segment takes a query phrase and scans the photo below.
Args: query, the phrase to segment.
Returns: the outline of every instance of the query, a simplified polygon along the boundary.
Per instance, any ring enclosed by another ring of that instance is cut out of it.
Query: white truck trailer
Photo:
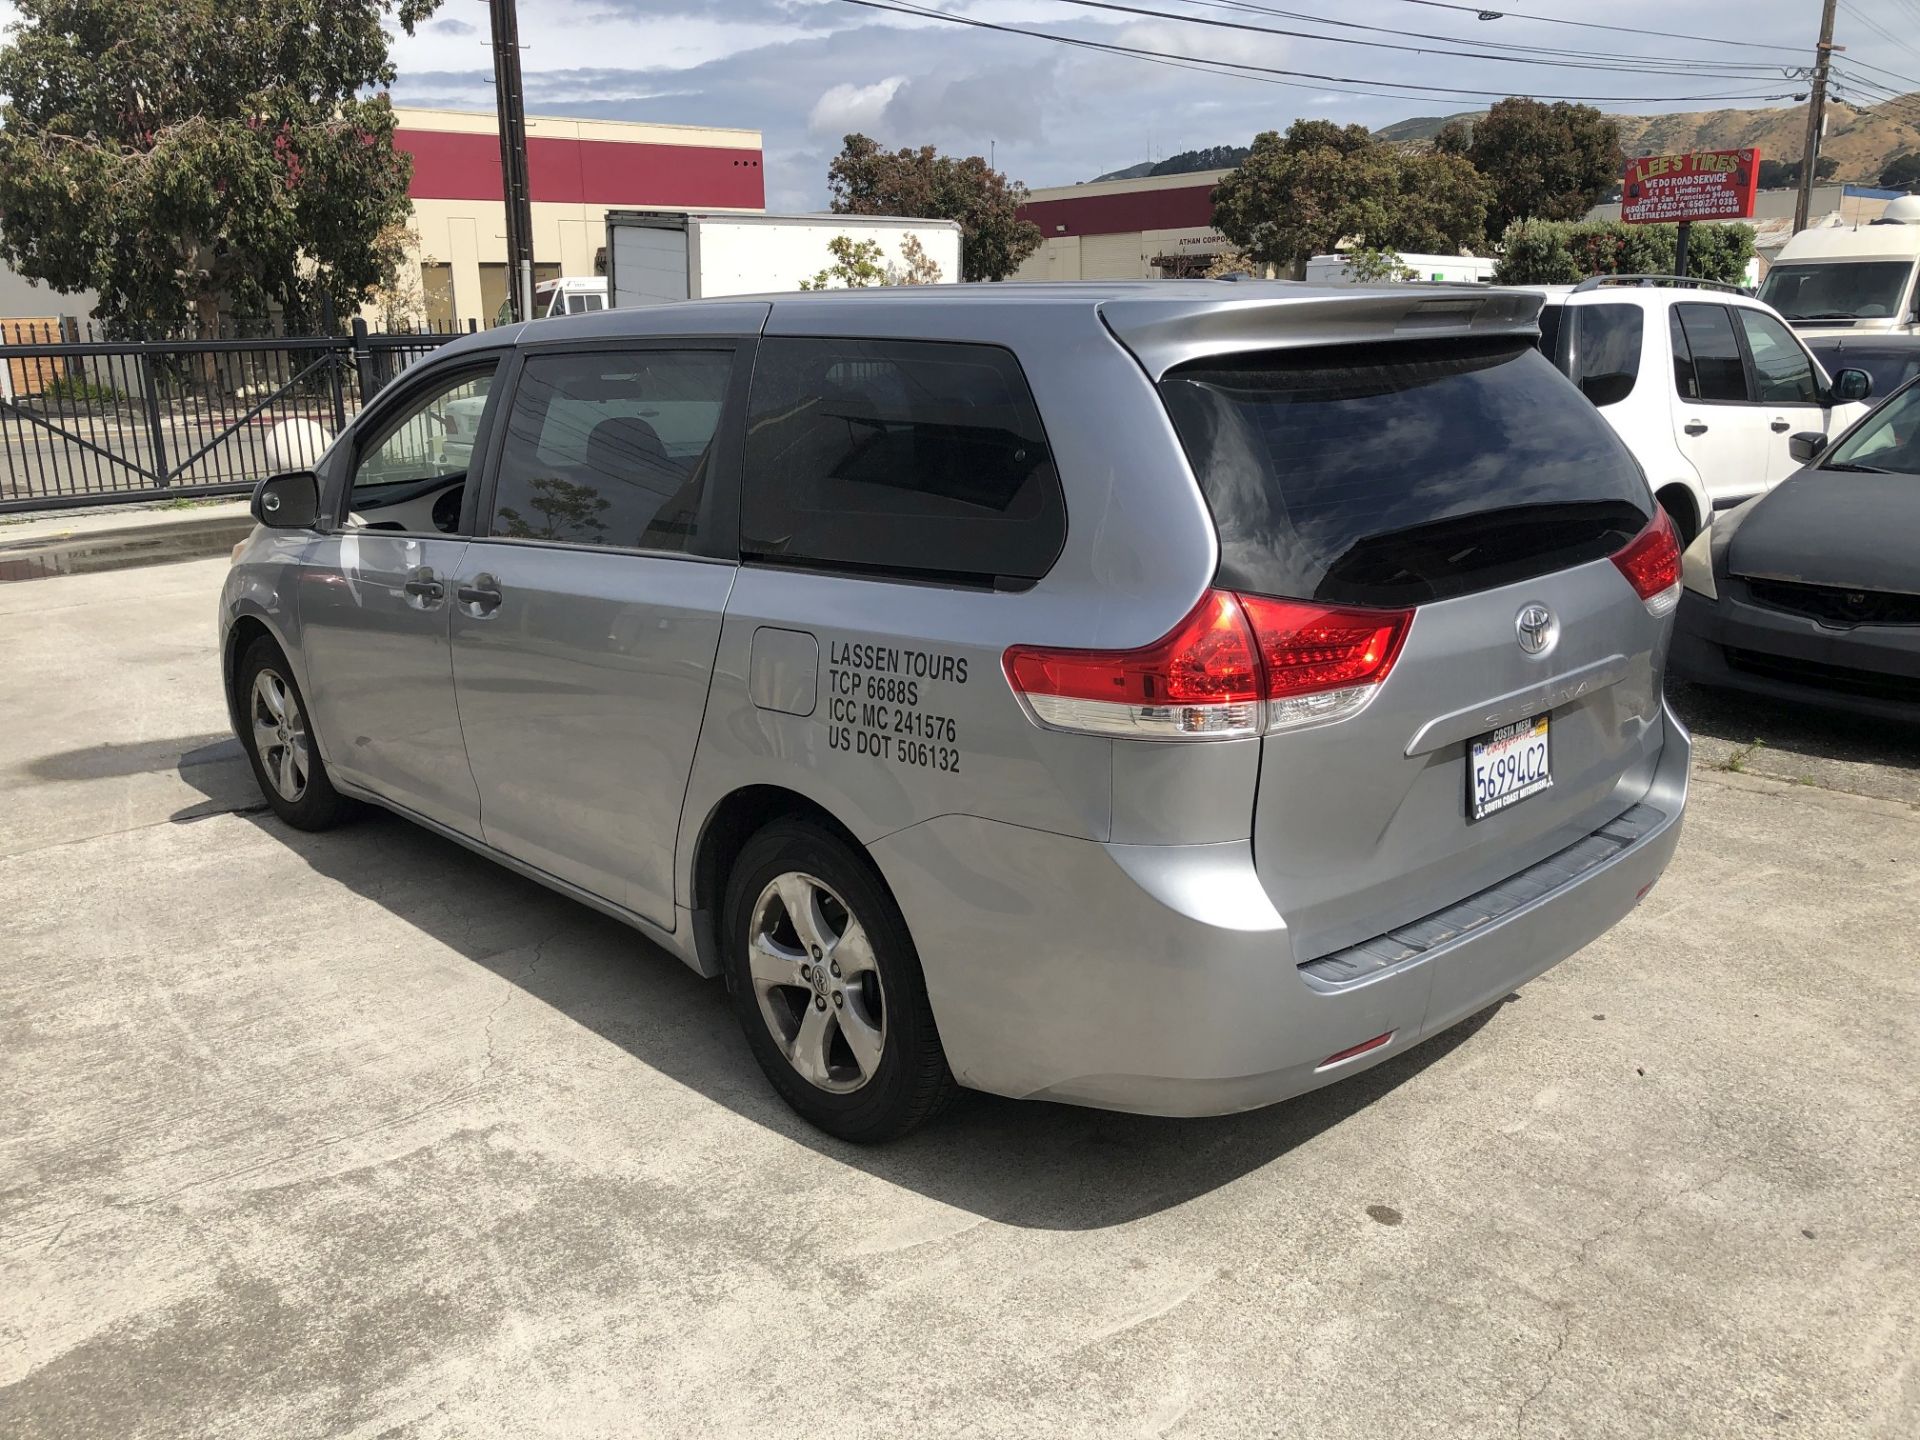
[[[1491,258],[1399,253],[1398,258],[1403,271],[1412,272],[1412,278],[1419,281],[1457,284],[1491,283],[1497,261]],[[1358,284],[1350,265],[1350,257],[1337,253],[1311,257],[1306,264],[1303,277],[1306,282],[1320,284]]]
[[[938,269],[938,282],[955,282],[961,278],[961,232],[956,221],[830,214],[786,215],[614,209],[607,214],[607,274],[611,306],[620,307],[708,297],[792,291],[835,263],[829,244],[839,235],[878,244],[882,266],[903,277],[909,265],[901,247],[910,236]]]

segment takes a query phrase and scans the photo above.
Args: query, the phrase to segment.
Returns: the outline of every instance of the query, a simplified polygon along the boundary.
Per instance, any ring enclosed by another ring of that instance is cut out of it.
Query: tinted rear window
[[[1160,388],[1213,514],[1221,539],[1220,583],[1252,592],[1354,604],[1415,604],[1512,583],[1610,555],[1638,533],[1652,513],[1649,491],[1631,455],[1600,416],[1531,344],[1516,341],[1335,347],[1201,361],[1168,373]]]
[[[1062,548],[1067,523],[1059,482],[1031,394],[1013,354],[997,347],[958,343],[774,337],[760,345],[752,382],[741,521],[742,553],[754,559],[981,583],[1029,582],[1045,574]]]

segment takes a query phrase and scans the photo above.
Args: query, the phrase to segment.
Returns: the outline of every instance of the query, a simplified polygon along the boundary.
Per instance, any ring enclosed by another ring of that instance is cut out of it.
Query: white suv
[[[1717,511],[1762,493],[1800,467],[1788,450],[1791,434],[1810,431],[1836,434],[1865,413],[1870,380],[1863,371],[1844,370],[1833,381],[1776,311],[1736,290],[1706,281],[1654,276],[1601,276],[1571,287],[1531,287],[1548,295],[1541,317],[1541,350],[1582,389],[1632,451],[1686,544]]]

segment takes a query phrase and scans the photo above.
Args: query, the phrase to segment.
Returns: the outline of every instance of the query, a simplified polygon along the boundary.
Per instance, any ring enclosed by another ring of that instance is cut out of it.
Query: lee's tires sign
[[[1753,214],[1758,181],[1759,152],[1753,148],[1644,157],[1628,161],[1622,195],[1621,220],[1630,223],[1666,223],[1747,218]]]

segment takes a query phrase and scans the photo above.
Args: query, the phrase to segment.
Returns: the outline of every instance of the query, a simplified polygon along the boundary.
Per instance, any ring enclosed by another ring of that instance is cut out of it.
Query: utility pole
[[[509,295],[514,319],[523,321],[533,316],[533,251],[524,102],[515,0],[489,0],[506,226]]]
[[[1794,219],[1795,233],[1807,228],[1824,124],[1824,114],[1831,57],[1837,48],[1832,44],[1837,0],[1824,0],[1820,35],[1815,54],[1815,63],[1811,73],[1808,118]]]

